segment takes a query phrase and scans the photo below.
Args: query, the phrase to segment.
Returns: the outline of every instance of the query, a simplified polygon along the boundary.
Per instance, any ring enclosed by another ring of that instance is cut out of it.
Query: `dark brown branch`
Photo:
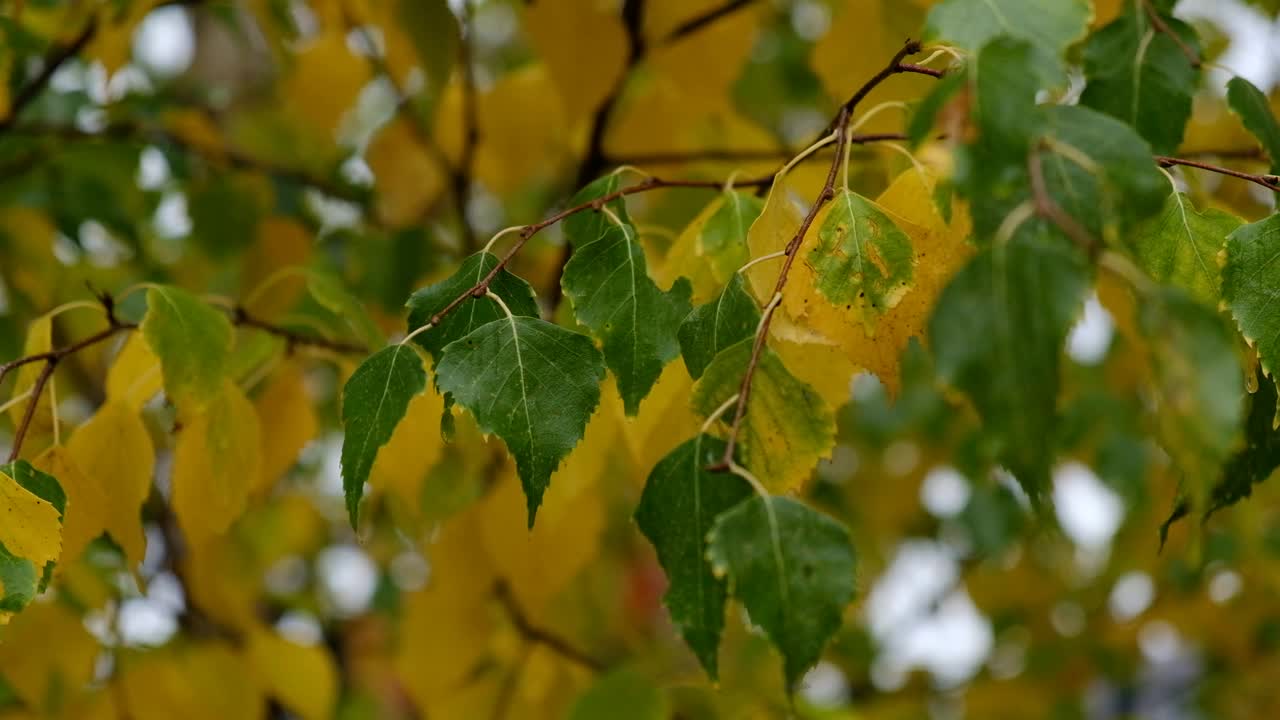
[[[756,333],[751,355],[741,383],[727,438],[725,451],[720,462],[711,467],[715,470],[727,470],[733,464],[737,441],[749,402],[753,381],[777,305],[788,279],[790,271],[805,236],[821,209],[834,198],[836,177],[844,161],[848,146],[846,135],[849,121],[858,104],[877,86],[891,76],[903,72],[902,60],[921,51],[921,43],[909,39],[885,67],[862,86],[841,107],[823,135],[834,131],[836,150],[823,187],[801,222],[795,234],[784,249],[784,258],[771,297]]]
[[[40,96],[58,70],[67,62],[78,55],[97,33],[97,16],[93,16],[85,25],[72,41],[64,45],[54,46],[46,56],[39,74],[17,92],[11,100],[9,112],[0,122],[0,132],[5,132],[13,127],[25,109]]]
[[[728,15],[751,4],[755,0],[730,0],[724,4],[711,9],[682,23],[668,33],[663,40],[663,44],[671,44],[689,35],[693,34]]]
[[[1280,191],[1280,176],[1269,174],[1258,174],[1243,172],[1194,160],[1165,156],[1154,156],[1156,163],[1161,167],[1166,168],[1174,166],[1183,166],[1195,168],[1249,181],[1273,191]]]
[[[777,149],[717,149],[659,152],[613,157],[609,157],[609,163],[617,165],[656,165],[679,164],[714,161],[741,162],[776,160],[787,160],[796,156],[798,151],[785,148]],[[874,133],[868,134],[852,135],[845,140],[847,144],[861,145],[887,141],[907,141],[909,137],[902,133]],[[822,156],[823,150],[812,154],[809,159]]]
[[[1198,53],[1185,42],[1182,37],[1169,26],[1154,7],[1149,0],[1141,0],[1147,17],[1156,31],[1169,37],[1176,45],[1189,62],[1193,68],[1200,68],[1202,63]]]
[[[591,656],[574,646],[565,639],[534,625],[525,614],[505,581],[500,580],[495,584],[494,593],[519,634],[530,642],[542,645],[565,658],[595,672],[601,672],[606,668],[605,663]]]
[[[252,316],[245,308],[238,306],[232,310],[232,323],[238,326],[257,329],[284,340],[289,349],[299,346],[307,346],[331,351],[335,353],[361,355],[369,353],[369,349],[362,345],[306,334],[301,334]]]
[[[926,75],[935,78],[942,78],[945,74],[945,70],[930,68],[922,65],[907,63],[901,63],[899,66],[900,72]]]
[[[1102,247],[1088,230],[1054,201],[1047,188],[1043,172],[1040,146],[1035,146],[1028,155],[1028,171],[1032,193],[1032,201],[1036,215],[1051,222],[1076,243],[1092,259]]]

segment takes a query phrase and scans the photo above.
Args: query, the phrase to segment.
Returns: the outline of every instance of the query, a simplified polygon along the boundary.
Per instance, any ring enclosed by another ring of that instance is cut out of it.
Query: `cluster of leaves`
[[[919,434],[978,486],[963,519],[978,557],[999,556],[1025,519],[1012,489],[988,479],[1011,475],[1038,521],[1050,522],[1054,468],[1062,458],[1087,458],[1112,486],[1139,495],[1147,477],[1148,435],[1162,448],[1178,493],[1162,532],[1186,514],[1197,534],[1209,515],[1248,496],[1280,463],[1275,371],[1280,363],[1280,217],[1200,205],[1170,168],[1197,168],[1280,190],[1280,128],[1265,94],[1240,77],[1221,90],[1269,173],[1254,174],[1181,157],[1207,50],[1195,28],[1173,17],[1173,0],[1141,0],[1098,9],[1086,0],[941,0],[908,12],[923,39],[823,73],[838,100],[827,128],[802,152],[770,142],[748,172],[667,180],[605,156],[607,123],[642,167],[649,137],[668,135],[699,149],[710,131],[759,141],[724,104],[736,79],[709,66],[752,49],[733,23],[760,22],[741,5],[538,3],[521,10],[526,44],[489,50],[486,67],[508,70],[487,93],[474,75],[482,39],[472,13],[506,4],[465,3],[464,29],[445,2],[307,2],[312,35],[286,3],[212,3],[204,20],[269,30],[266,54],[296,63],[284,79],[303,116],[246,98],[190,100],[191,88],[113,102],[104,124],[76,119],[94,101],[47,92],[51,72],[80,53],[116,71],[137,23],[162,2],[102,3],[32,2],[23,21],[4,22],[9,81],[0,87],[0,132],[85,141],[29,175],[3,200],[4,282],[30,310],[54,305],[50,248],[22,238],[72,237],[91,254],[90,220],[147,262],[142,285],[39,315],[0,372],[9,385],[12,457],[0,470],[0,622],[14,620],[4,646],[32,642],[39,627],[63,628],[70,654],[8,682],[24,704],[62,717],[117,716],[108,693],[58,697],[63,665],[93,654],[78,614],[106,604],[105,573],[140,577],[154,529],[193,604],[183,631],[216,638],[133,658],[120,684],[133,712],[150,692],[156,713],[258,717],[264,695],[304,718],[331,714],[339,670],[325,648],[287,642],[266,621],[260,605],[269,567],[319,545],[321,515],[280,479],[298,473],[326,423],[341,426],[342,517],[361,538],[397,522],[417,531],[432,560],[430,586],[393,604],[411,641],[396,650],[397,673],[433,672],[412,698],[435,715],[468,717],[483,695],[502,713],[508,680],[489,672],[494,659],[533,662],[496,640],[490,603],[503,607],[510,632],[576,668],[596,672],[606,665],[539,627],[553,594],[584,567],[605,523],[603,502],[581,490],[595,482],[649,542],[664,575],[666,613],[710,680],[722,679],[726,643],[747,655],[725,615],[732,599],[780,655],[788,695],[845,630],[865,553],[816,478],[853,426],[859,443]],[[195,261],[173,268],[141,219],[161,198],[115,187],[104,167],[133,168],[142,147],[159,150],[189,196]],[[478,187],[501,196],[513,215],[543,212],[548,174],[565,163],[561,122],[587,135],[574,193],[557,212],[474,243]],[[1128,349],[1127,388],[1066,362],[1067,337],[1096,290]],[[639,717],[661,717],[668,701],[629,668],[606,674],[576,702],[573,717],[600,717],[626,697]],[[85,355],[106,369],[102,390],[64,444],[57,382]],[[392,105],[373,138],[333,145],[368,81]],[[911,76],[906,132],[857,134],[894,100],[881,91]],[[102,311],[78,342],[55,342],[55,319],[87,303]],[[665,209],[651,197],[705,198],[671,213],[684,227],[664,242],[643,223]],[[50,146],[0,137],[0,161],[22,170]],[[854,148],[894,140],[911,163],[880,170]],[[363,218],[363,238],[329,228],[335,199]],[[862,15],[846,7],[815,56],[830,55]],[[843,415],[857,373],[875,374],[885,395],[863,396]],[[342,169],[361,157],[377,178],[372,193]],[[196,285],[249,292],[236,302],[183,289]],[[780,103],[814,82],[782,74]],[[139,277],[110,272],[74,278],[116,286]],[[714,52],[684,36],[717,32]],[[200,103],[235,117],[223,128]],[[430,240],[428,261],[405,249]],[[66,603],[36,602],[52,586]],[[321,403],[316,384],[342,388]],[[312,231],[329,243],[312,257]]]

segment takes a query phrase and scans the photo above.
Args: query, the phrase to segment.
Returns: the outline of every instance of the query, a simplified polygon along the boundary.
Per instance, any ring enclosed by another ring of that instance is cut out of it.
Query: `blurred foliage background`
[[[1069,340],[1064,447],[1085,448],[1054,472],[1055,527],[1034,521],[1015,483],[973,471],[984,452],[974,417],[935,388],[926,352],[908,349],[896,399],[874,375],[859,375],[839,416],[840,446],[808,487],[814,504],[850,525],[859,557],[858,597],[832,647],[789,706],[770,646],[730,611],[719,687],[709,686],[660,606],[664,575],[630,517],[651,465],[697,426],[687,408],[688,378],[663,377],[638,419],[602,414],[551,488],[536,529],[526,531],[520,490],[504,451],[461,417],[452,443],[439,438],[440,398],[425,395],[379,458],[358,537],[346,524],[338,472],[337,392],[357,360],[257,335],[237,347],[267,453],[252,507],[220,542],[191,553],[167,503],[173,411],[152,401],[143,414],[159,455],[141,519],[146,555],[133,558],[101,539],[64,567],[50,592],[0,630],[0,718],[533,718],[537,717],[1090,718],[1265,718],[1280,707],[1280,522],[1274,485],[1260,484],[1249,501],[1212,515],[1199,535],[1183,520],[1160,542],[1176,491],[1169,460],[1151,441],[1135,386],[1142,341],[1123,293],[1102,285]],[[151,280],[241,302],[259,317],[326,336],[359,340],[403,331],[403,300],[422,284],[445,276],[500,228],[541,218],[591,178],[625,164],[667,177],[714,178],[770,172],[816,135],[842,101],[920,29],[929,0],[510,0],[0,0],[0,359],[22,355],[29,324],[54,307]],[[1177,9],[1204,37],[1208,57],[1270,90],[1280,78],[1275,1],[1186,0]],[[103,344],[60,364],[56,378],[61,421],[69,433],[101,404],[130,347]],[[629,200],[659,276],[666,250],[709,198],[704,190],[669,190]],[[1250,149],[1254,144],[1227,109],[1212,65],[1184,141],[1186,151]],[[1185,175],[1196,201],[1254,220],[1274,210],[1273,194],[1214,175]],[[554,227],[538,236],[512,265],[553,308],[565,245]],[[910,163],[899,154],[871,145],[855,149],[851,185],[874,198]],[[922,98],[932,80],[900,75],[877,87],[868,104]],[[78,311],[57,315],[54,345],[92,333],[101,318]],[[870,118],[861,132],[901,132],[904,116],[893,109]],[[816,191],[825,168],[801,168],[796,184]],[[1121,0],[1098,1],[1095,26],[1115,17]],[[107,475],[136,473],[140,460],[123,455]],[[335,300],[324,281],[347,289],[360,303]],[[125,297],[121,313],[139,313],[141,293]],[[9,444],[12,417],[0,421],[0,448]]]

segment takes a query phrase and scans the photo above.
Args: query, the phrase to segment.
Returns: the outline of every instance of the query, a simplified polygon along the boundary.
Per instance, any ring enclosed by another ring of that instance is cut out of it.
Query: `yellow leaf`
[[[604,515],[600,494],[593,492],[582,492],[566,496],[569,483],[553,481],[547,491],[539,515],[539,522],[529,531],[521,520],[526,515],[525,500],[512,467],[507,467],[491,492],[481,505],[483,545],[499,574],[507,580],[517,601],[526,613],[536,617],[543,613],[552,599],[595,557],[604,523]]]
[[[292,468],[303,448],[317,436],[318,422],[315,411],[315,403],[308,393],[302,369],[296,361],[286,361],[275,373],[255,403],[257,414],[260,419],[262,459],[260,472],[252,490],[253,494],[266,494]]]
[[[130,60],[134,34],[138,24],[158,4],[159,0],[136,0],[129,3],[115,4],[100,15],[99,23],[91,41],[84,51],[87,58],[101,62],[109,76]]]
[[[39,573],[49,562],[56,561],[60,555],[62,544],[62,521],[59,511],[50,503],[24,488],[8,475],[0,471],[0,516],[5,519],[0,525],[0,543],[11,555],[30,561]]]
[[[106,389],[108,399],[118,402],[136,411],[140,411],[147,402],[162,390],[163,378],[160,363],[142,334],[135,332],[126,341],[107,374]]]
[[[377,193],[376,210],[380,221],[391,227],[400,227],[421,220],[436,201],[444,187],[444,176],[438,159],[432,157],[423,148],[410,120],[403,117],[396,117],[378,131],[366,151],[366,160],[375,177]]]
[[[0,675],[17,696],[32,709],[54,709],[60,706],[70,694],[76,693],[92,679],[94,663],[100,649],[97,642],[84,627],[80,615],[64,604],[57,602],[33,604],[17,616],[5,630],[4,641],[0,645]]]
[[[74,432],[67,445],[67,453],[89,485],[98,486],[105,497],[100,514],[104,528],[123,550],[130,568],[136,568],[144,559],[146,542],[141,519],[141,507],[150,493],[153,475],[155,451],[147,429],[136,409],[122,401],[110,399],[91,418]],[[68,509],[74,514],[76,506]]]
[[[256,410],[235,384],[226,379],[221,391],[204,410],[185,420],[179,435],[174,453],[172,480],[172,503],[179,520],[187,534],[199,539],[223,533],[244,510],[249,493],[261,466],[261,434]]]
[[[711,263],[702,257],[701,238],[703,229],[707,222],[724,204],[725,197],[723,193],[699,212],[678,236],[668,251],[665,259],[655,273],[659,286],[668,288],[679,276],[688,277],[693,287],[692,301],[695,305],[702,304],[717,296],[725,283],[716,277]]]
[[[34,467],[56,478],[66,494],[67,508],[63,524],[63,561],[58,567],[59,572],[66,563],[77,559],[88,544],[109,529],[105,514],[108,509],[108,493],[102,485],[86,476],[80,469],[66,446],[56,445],[49,448],[31,463]]]
[[[15,426],[21,422],[32,399],[29,395],[45,366],[45,362],[32,362],[18,368],[13,388],[12,399],[27,395],[26,399],[15,404],[9,411],[10,417]],[[52,350],[52,317],[46,314],[33,321],[29,326],[23,349],[24,356],[48,352]],[[28,430],[29,436],[43,436],[51,433],[53,420],[50,403],[53,381],[51,377],[43,388]],[[29,449],[33,446],[28,443],[25,448]]]
[[[795,235],[803,218],[799,197],[791,186],[791,177],[787,175],[775,179],[761,213],[748,230],[748,245],[752,259],[781,251]],[[779,265],[775,262],[762,262],[749,269],[745,273],[756,296],[765,304],[771,299],[779,272]]]
[[[416,517],[420,506],[422,483],[428,472],[440,458],[443,450],[440,428],[444,407],[443,397],[429,383],[426,389],[411,399],[404,417],[397,426],[388,443],[379,450],[370,473],[370,484],[375,490],[391,494],[408,512],[410,518]]]
[[[747,7],[720,18],[716,21],[674,41],[666,42],[665,38],[656,39],[648,58],[652,70],[668,79],[685,100],[686,112],[697,114],[732,108],[732,87],[741,75],[742,67],[755,43],[760,15],[755,8]],[[716,5],[716,0],[681,3],[692,5]]]
[[[623,434],[631,453],[636,479],[642,484],[654,466],[674,448],[694,435],[702,424],[691,409],[689,399],[692,393],[692,380],[682,362],[677,359],[666,366],[635,417],[627,419],[624,423]]]
[[[256,317],[273,321],[295,304],[305,289],[305,276],[301,273],[277,275],[284,268],[299,268],[305,265],[310,257],[312,241],[311,233],[298,221],[290,218],[274,216],[263,220],[257,227],[257,241],[245,254],[242,286],[253,294],[245,302],[246,309]],[[270,288],[264,287],[260,293],[255,290],[267,279],[271,282]]]
[[[570,147],[565,114],[554,98],[552,85],[542,65],[533,65],[501,76],[489,92],[478,97],[478,119],[481,141],[475,157],[476,176],[499,194],[515,191],[531,181],[551,181],[557,177],[570,158]]]
[[[122,667],[119,677],[123,700],[132,720],[225,720],[231,718],[239,720],[260,720],[265,717],[266,703],[247,665],[237,653],[221,642],[207,642],[203,644],[179,646],[121,659]]]
[[[9,207],[0,213],[0,233],[4,233],[6,239],[5,260],[5,280],[19,296],[25,296],[33,307],[48,307],[54,304],[54,296],[59,286],[60,264],[49,262],[58,232],[48,216],[33,209],[22,207]]]
[[[524,26],[558,93],[567,119],[572,124],[588,118],[612,91],[619,81],[626,62],[627,40],[616,3],[597,0],[559,0],[555,2],[541,2],[524,5]]]
[[[332,716],[338,693],[338,673],[331,656],[324,646],[303,646],[284,638],[269,629],[258,628],[249,633],[246,652],[249,665],[265,693],[279,701],[283,707],[303,720],[326,720]]]
[[[326,30],[304,45],[294,56],[294,65],[283,86],[278,91],[286,101],[296,120],[316,130],[324,140],[331,142],[336,138],[342,122],[348,111],[354,107],[359,93],[370,78],[370,66],[364,59],[351,55],[344,30],[340,26]]]

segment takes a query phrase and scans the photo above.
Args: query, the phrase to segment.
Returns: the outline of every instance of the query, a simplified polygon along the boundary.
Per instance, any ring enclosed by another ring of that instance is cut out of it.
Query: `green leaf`
[[[945,41],[971,51],[976,51],[997,35],[1007,35],[1046,49],[1059,56],[1063,55],[1066,49],[1085,34],[1092,12],[1088,0],[946,0],[932,7],[926,20],[924,34],[927,42]]]
[[[681,321],[690,311],[691,286],[687,279],[679,278],[669,291],[663,293],[648,275],[645,257],[634,226],[610,224],[595,241],[577,246],[562,274],[561,285],[565,294],[572,302],[577,319],[602,341],[605,359],[616,377],[619,392],[627,415],[636,415],[641,401],[657,380],[665,364],[679,353],[677,330]]]
[[[735,273],[716,300],[695,308],[686,317],[678,329],[678,337],[685,364],[691,376],[695,379],[700,377],[707,366],[721,350],[753,335],[760,319],[761,312],[755,300],[746,289],[745,282],[740,274]]]
[[[1270,172],[1274,174],[1280,173],[1280,126],[1271,110],[1267,96],[1245,78],[1235,77],[1227,85],[1227,100],[1232,111],[1239,116],[1245,126],[1260,142],[1271,161]]]
[[[1015,475],[1033,501],[1038,503],[1046,497],[1053,454],[1060,361],[1066,337],[1091,281],[1087,266],[1066,240],[1046,231],[1035,233],[1029,230],[1008,241],[983,250],[964,267],[941,294],[929,326],[929,338],[941,379],[970,395],[983,420],[985,433],[992,442],[1000,461]]]
[[[1215,306],[1220,299],[1220,270],[1218,256],[1230,234],[1242,224],[1241,220],[1227,213],[1211,208],[1202,212],[1197,210],[1187,195],[1175,192],[1169,196],[1161,213],[1139,226],[1135,231],[1131,240],[1137,262],[1151,277],[1162,283],[1183,288],[1199,301]]]
[[[500,436],[515,459],[527,500],[529,526],[532,527],[538,506],[556,468],[582,437],[587,422],[600,400],[599,385],[605,374],[603,358],[589,338],[535,318],[514,316],[489,323],[445,347],[437,367],[437,383],[475,416],[482,431]]]
[[[793,491],[801,486],[821,458],[828,454],[834,445],[835,424],[833,411],[814,389],[791,374],[778,355],[766,347],[760,356],[739,438],[743,462],[773,492]],[[738,392],[751,355],[754,338],[749,337],[720,352],[707,367],[695,387],[692,399],[694,410],[706,418]]]
[[[613,720],[664,720],[671,717],[665,696],[654,682],[634,670],[623,669],[611,672],[597,680],[575,703],[568,716],[569,720],[598,720],[602,718]]]
[[[318,304],[343,319],[367,347],[376,348],[385,344],[385,337],[373,321],[362,303],[346,289],[341,280],[334,275],[314,270],[307,273],[307,291]]]
[[[713,473],[706,469],[721,459],[725,450],[725,442],[703,433],[678,447],[661,460],[649,475],[635,517],[639,528],[654,546],[669,583],[664,600],[674,623],[713,681],[718,677],[718,650],[723,627],[727,589],[724,580],[715,576],[706,560],[707,534],[718,516],[738,504],[752,493],[746,480],[728,473]]]
[[[1181,142],[1186,124],[1191,112],[1192,98],[1200,80],[1200,70],[1195,67],[1174,38],[1153,26],[1147,13],[1140,5],[1093,34],[1084,48],[1084,66],[1088,83],[1080,99],[1080,104],[1099,110],[1128,123],[1150,142],[1156,154],[1174,153]],[[1165,16],[1162,21],[1181,39],[1184,46],[1198,53],[1199,43],[1194,30],[1177,19]]]
[[[67,505],[67,499],[64,489],[55,477],[37,469],[27,461],[19,459],[0,467],[0,473],[6,475],[29,492],[52,505],[57,512],[59,522],[64,524]],[[51,559],[42,570],[35,592],[43,592],[52,578],[52,574],[57,562]]]
[[[357,368],[344,387],[342,411],[344,439],[341,457],[341,467],[348,514],[353,528],[357,525],[359,504],[365,483],[373,466],[379,449],[389,441],[396,427],[404,416],[411,399],[425,388],[426,374],[417,351],[408,345],[397,344],[385,348],[370,356]]]
[[[856,560],[847,530],[831,518],[787,497],[753,497],[720,516],[710,533],[708,557],[717,575],[727,576],[733,596],[743,604],[753,622],[763,628],[784,659],[784,677],[791,688],[807,669],[817,662],[827,641],[840,628],[843,611],[854,597]]]
[[[836,195],[818,233],[818,240],[805,259],[815,272],[815,285],[818,291],[834,305],[855,308],[862,316],[867,333],[871,334],[879,318],[896,305],[910,288],[914,272],[914,253],[910,238],[896,226],[890,217],[873,202],[845,188]]]
[[[429,322],[432,316],[484,278],[500,261],[495,255],[485,252],[469,256],[452,276],[415,292],[406,303],[409,309],[408,328],[411,333]],[[439,325],[417,335],[414,340],[432,355],[435,362],[439,362],[441,352],[446,345],[465,336],[480,326],[504,317],[501,307],[490,297],[471,298],[440,321]],[[496,274],[489,288],[505,301],[514,315],[538,317],[539,311],[532,287],[522,279],[504,270]]]
[[[763,210],[764,200],[746,192],[729,190],[723,193],[721,206],[707,221],[699,234],[698,245],[699,254],[708,259],[714,276],[720,283],[729,280],[749,259],[749,250],[747,242],[747,231]]]
[[[1276,312],[1273,305],[1280,282],[1280,264],[1275,263],[1280,254],[1280,214],[1275,214],[1263,220],[1239,227],[1226,240],[1226,261],[1222,271],[1222,294],[1244,338],[1256,348],[1262,370],[1275,381],[1280,364],[1280,312]]]
[[[0,542],[0,622],[4,621],[6,613],[21,612],[35,597],[39,591],[38,586],[42,578],[32,561],[14,555]]]
[[[1192,506],[1202,512],[1207,506],[1207,499],[1224,463],[1236,447],[1244,411],[1244,381],[1235,341],[1223,317],[1212,308],[1196,302],[1179,288],[1163,288],[1143,298],[1139,314],[1140,325],[1149,344],[1160,403],[1158,410],[1157,430],[1163,446],[1181,472],[1184,491],[1192,498]]]
[[[449,79],[450,72],[458,53],[460,31],[458,21],[445,0],[397,0],[397,16],[401,23],[399,30],[405,32],[414,46],[429,84],[428,90],[435,98],[441,96]]]
[[[1236,452],[1227,463],[1220,478],[1211,495],[1206,515],[1234,504],[1251,495],[1253,486],[1265,481],[1280,464],[1280,432],[1276,429],[1277,405],[1277,389],[1274,383],[1268,381],[1259,373],[1257,388],[1249,397],[1249,412],[1244,426],[1245,442],[1244,447]]]
[[[147,293],[147,312],[141,324],[141,329],[150,347],[160,361],[165,391],[175,405],[191,404],[197,409],[202,407],[220,391],[230,356],[233,337],[231,324],[224,313],[211,307],[189,292],[172,286],[152,286]]]
[[[574,213],[563,220],[561,226],[565,237],[575,249],[598,240],[613,223],[604,212],[594,211]],[[619,173],[612,173],[601,177],[590,183],[573,196],[568,203],[568,207],[574,207],[617,191],[622,185]],[[603,206],[610,210],[625,224],[632,224],[622,198],[615,198]]]

